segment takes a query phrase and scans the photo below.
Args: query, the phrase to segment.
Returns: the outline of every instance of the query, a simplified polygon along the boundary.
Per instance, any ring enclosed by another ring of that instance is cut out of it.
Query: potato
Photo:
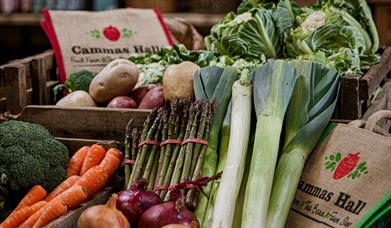
[[[107,106],[109,108],[137,108],[137,104],[132,98],[125,96],[119,96],[112,99]]]
[[[135,89],[130,92],[128,96],[132,98],[137,104],[141,104],[140,103],[142,99],[149,91],[157,86],[158,85],[153,84],[149,84],[149,85],[142,86]]]
[[[140,109],[152,109],[163,106],[164,100],[163,92],[163,88],[160,86],[158,86],[148,92],[143,98],[140,103],[138,107]]]
[[[137,82],[139,73],[134,63],[126,59],[116,59],[111,62],[104,67],[95,77],[92,81],[89,88],[89,93],[94,100],[98,103],[107,103],[115,97],[120,96],[125,96],[133,89]]]
[[[164,97],[166,100],[170,100],[174,98],[193,98],[194,94],[193,87],[193,76],[196,71],[201,68],[199,66],[189,61],[186,61],[181,63],[168,66],[164,73],[163,78]]]
[[[96,107],[97,105],[88,93],[82,90],[78,90],[69,94],[60,100],[56,103],[56,106],[71,107]]]

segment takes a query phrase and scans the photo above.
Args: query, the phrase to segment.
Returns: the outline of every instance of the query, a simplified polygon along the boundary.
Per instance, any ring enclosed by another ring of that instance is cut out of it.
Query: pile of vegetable
[[[68,177],[53,190],[48,195],[46,190],[40,184],[33,186],[30,190],[19,203],[12,213],[0,224],[1,228],[28,227],[38,228],[43,227],[72,209],[77,207],[87,200],[92,198],[95,194],[105,188],[109,181],[120,165],[123,157],[122,153],[119,150],[112,148],[106,151],[102,146],[95,144],[90,147],[86,146],[79,149],[72,157],[69,161],[66,172]],[[45,175],[50,175],[50,171]]]
[[[77,73],[71,74],[64,84],[69,94],[57,102],[56,106],[71,107],[93,107],[102,106],[110,108],[128,108],[151,109],[162,106],[163,102],[163,89],[161,86],[153,85],[142,86],[137,88],[135,86],[138,80],[139,73],[134,63],[125,59],[115,59],[107,65],[96,75],[93,73],[85,70]]]
[[[22,197],[26,190],[37,184],[44,186],[46,190],[51,190],[66,178],[66,166],[69,159],[68,150],[65,145],[55,139],[48,130],[40,125],[17,121],[9,121],[0,124],[0,209],[1,215],[0,219],[3,220],[16,205],[17,201]]]
[[[257,0],[248,0],[243,2],[237,10],[226,15],[224,19],[213,27],[210,35],[205,38],[207,50],[217,51],[220,55],[239,56],[248,60],[266,58],[270,59],[285,58],[308,59],[332,67],[336,67],[338,71],[344,74],[358,74],[377,62],[379,57],[375,54],[379,46],[379,40],[376,28],[369,8],[366,1],[348,0],[341,1],[333,0],[320,0],[316,4],[300,8],[288,0],[273,1]]]
[[[127,134],[127,139],[125,145],[125,185],[127,189],[131,189],[131,184],[141,179],[147,180],[148,184],[147,189],[156,191],[162,199],[168,200],[171,194],[165,189],[159,187],[173,185],[198,178],[201,171],[201,166],[205,156],[208,145],[209,130],[214,111],[214,104],[204,100],[199,100],[193,103],[188,99],[174,99],[170,102],[166,102],[163,108],[155,109],[148,117],[141,132],[136,129],[128,129]],[[195,205],[196,195],[194,191],[186,191],[188,205]]]

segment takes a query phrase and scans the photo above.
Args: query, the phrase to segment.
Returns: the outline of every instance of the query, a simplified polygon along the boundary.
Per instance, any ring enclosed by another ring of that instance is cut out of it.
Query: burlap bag
[[[44,19],[41,24],[49,38],[55,52],[56,61],[59,69],[60,79],[63,82],[69,74],[83,70],[88,70],[97,72],[103,68],[107,63],[116,58],[128,58],[131,53],[137,53],[154,52],[163,47],[168,46],[173,44],[173,40],[164,23],[159,11],[150,9],[132,9],[128,8],[115,10],[98,12],[76,11],[43,11]]]
[[[382,118],[391,119],[391,111],[380,111],[369,118],[364,129],[358,128],[352,125],[338,124],[329,135],[313,153],[308,160],[304,169],[287,222],[285,227],[366,227],[377,218],[391,210],[391,136],[384,131],[373,132],[376,122]],[[381,132],[386,135],[378,134]]]

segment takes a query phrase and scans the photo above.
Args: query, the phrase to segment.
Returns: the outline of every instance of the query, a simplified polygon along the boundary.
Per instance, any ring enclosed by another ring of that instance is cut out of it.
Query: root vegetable
[[[138,107],[140,109],[152,109],[163,106],[164,101],[163,92],[163,88],[159,86],[160,87],[156,87],[148,92],[141,101]]]
[[[120,96],[125,96],[133,89],[136,84],[138,80],[139,73],[134,63],[128,60],[124,59],[116,59],[111,62],[102,69],[95,77],[92,81],[89,88],[89,93],[94,100],[98,103],[106,103],[115,97]]]
[[[126,218],[116,207],[116,201],[117,195],[114,193],[108,201],[106,205],[99,205],[91,207],[84,211],[80,216],[78,220],[77,227],[80,228],[105,228],[109,227],[116,228],[131,228]]]
[[[112,99],[107,106],[109,108],[137,108],[137,104],[132,98],[125,96],[119,96]]]
[[[197,65],[188,61],[186,61],[181,63],[168,66],[164,73],[163,78],[164,98],[167,100],[171,100],[176,97],[177,98],[194,98],[193,83],[193,76],[196,71],[201,68]]]
[[[137,104],[138,105],[139,105],[144,96],[152,89],[158,86],[154,84],[150,84],[148,85],[142,86],[135,89],[130,92],[128,96],[134,100]]]
[[[87,92],[80,90],[76,91],[75,91],[69,94],[60,100],[56,103],[56,106],[71,107],[96,107],[96,104],[92,98]]]

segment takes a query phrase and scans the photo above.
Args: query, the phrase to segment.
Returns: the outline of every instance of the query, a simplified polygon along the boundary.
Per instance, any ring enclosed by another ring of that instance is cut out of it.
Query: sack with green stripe
[[[287,220],[286,227],[370,227],[378,220],[390,214],[391,208],[391,135],[375,124],[381,119],[391,119],[391,111],[379,111],[371,116],[367,121],[354,121],[349,124],[338,124],[310,156],[306,164]]]

